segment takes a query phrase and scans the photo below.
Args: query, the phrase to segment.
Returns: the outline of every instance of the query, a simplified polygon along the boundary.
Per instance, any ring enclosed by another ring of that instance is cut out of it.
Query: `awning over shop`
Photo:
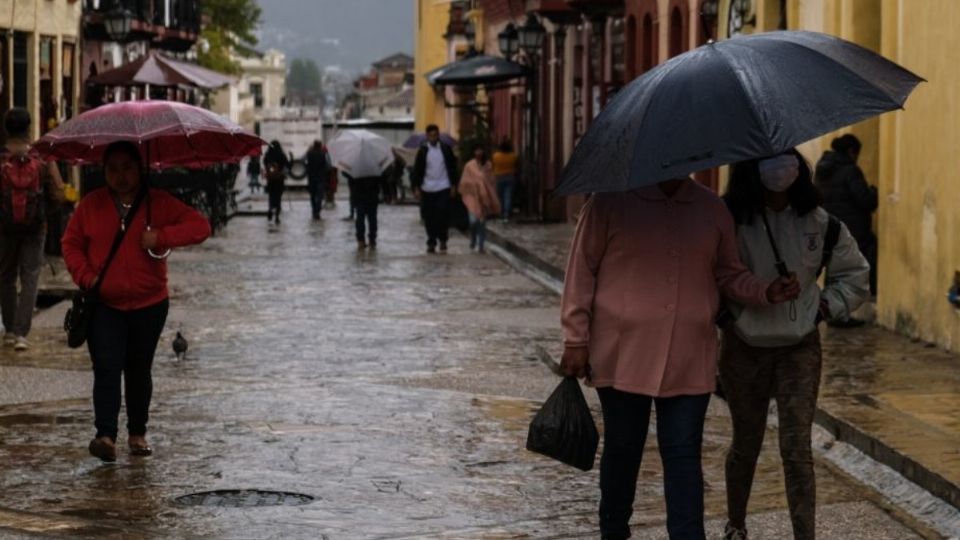
[[[135,85],[172,86],[191,86],[210,90],[220,88],[233,82],[232,78],[217,72],[189,63],[168,58],[156,52],[152,52],[135,61],[104,72],[89,79],[92,84],[108,86],[131,86]]]
[[[436,86],[469,86],[492,85],[526,77],[529,72],[525,66],[502,58],[486,55],[477,55],[448,64],[429,72],[425,76],[430,84]]]

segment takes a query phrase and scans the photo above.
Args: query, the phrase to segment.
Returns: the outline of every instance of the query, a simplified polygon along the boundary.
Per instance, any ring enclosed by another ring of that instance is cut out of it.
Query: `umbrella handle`
[[[151,249],[147,250],[148,255],[155,259],[162,260],[168,258],[172,251],[169,247],[166,251],[161,254],[157,254]],[[149,225],[145,227],[147,231],[153,230]]]

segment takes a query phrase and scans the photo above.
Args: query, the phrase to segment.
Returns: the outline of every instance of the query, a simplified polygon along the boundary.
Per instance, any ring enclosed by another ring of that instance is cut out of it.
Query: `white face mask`
[[[799,161],[796,156],[787,154],[759,161],[760,179],[765,188],[772,192],[781,193],[787,191],[797,179],[799,175]]]

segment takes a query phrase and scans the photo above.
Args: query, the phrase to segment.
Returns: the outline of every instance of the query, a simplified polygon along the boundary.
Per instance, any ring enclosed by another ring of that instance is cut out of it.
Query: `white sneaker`
[[[14,347],[15,351],[25,351],[31,347],[25,337],[21,337],[17,336]]]
[[[9,332],[4,332],[2,340],[4,346],[11,346],[15,345],[17,339],[15,335]]]

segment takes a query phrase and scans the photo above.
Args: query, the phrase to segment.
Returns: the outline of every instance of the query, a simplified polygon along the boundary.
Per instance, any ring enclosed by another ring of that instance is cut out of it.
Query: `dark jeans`
[[[378,228],[378,201],[356,201],[356,236],[358,241],[364,241],[367,230],[367,225],[369,225],[369,231],[368,235],[369,243],[373,244],[376,243]]]
[[[496,185],[498,197],[501,204],[501,217],[508,220],[511,215],[513,196],[517,182],[515,175],[504,175],[496,177]]]
[[[135,311],[119,311],[103,304],[95,306],[88,333],[88,348],[93,362],[94,378],[93,399],[97,437],[106,436],[116,440],[118,429],[118,418],[121,405],[121,375],[124,380],[128,422],[127,427],[129,435],[145,435],[152,395],[152,380],[151,371],[154,354],[168,314],[169,301],[165,300],[157,304]]]
[[[429,247],[436,247],[438,240],[442,245],[447,243],[450,217],[451,199],[451,192],[449,188],[441,191],[432,193],[422,192],[421,215],[423,219],[428,239],[427,243]]]
[[[275,217],[278,221],[282,210],[282,204],[283,190],[270,190],[268,193],[268,220]]]
[[[779,423],[779,447],[783,464],[786,492],[795,540],[813,540],[815,536],[816,491],[814,465],[811,447],[811,432],[816,410],[822,361],[819,331],[815,331],[797,345],[788,347],[758,348],[750,346],[732,332],[724,333],[719,370],[722,387],[730,409],[733,426],[733,441],[726,460],[726,474],[728,517],[733,526],[744,528],[753,479],[766,430],[770,398],[776,398]]]
[[[319,217],[323,207],[325,191],[326,188],[325,179],[319,178],[312,178],[308,180],[308,190],[310,197],[311,208],[313,217]]]
[[[637,480],[648,429],[652,403],[656,403],[657,421],[657,438],[664,471],[664,488],[667,510],[667,529],[671,540],[704,540],[704,488],[701,464],[701,446],[705,415],[710,398],[710,394],[659,398],[624,392],[611,388],[599,388],[598,392],[602,405],[604,425],[604,441],[600,473],[601,500],[600,505],[600,522],[601,534],[604,539],[624,539],[630,537],[629,521],[632,514]]]

